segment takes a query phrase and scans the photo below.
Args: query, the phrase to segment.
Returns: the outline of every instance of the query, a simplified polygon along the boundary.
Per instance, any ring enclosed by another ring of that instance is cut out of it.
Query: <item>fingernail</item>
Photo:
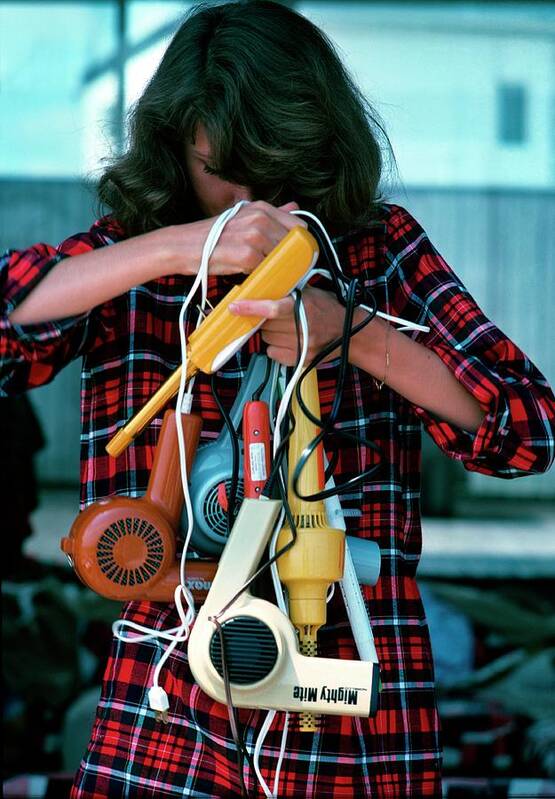
[[[240,310],[238,304],[233,302],[228,305],[228,310],[233,313],[237,313]]]

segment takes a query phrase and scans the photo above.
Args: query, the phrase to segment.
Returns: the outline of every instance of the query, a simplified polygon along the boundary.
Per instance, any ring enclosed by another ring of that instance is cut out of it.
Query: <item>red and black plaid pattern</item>
[[[380,662],[382,685],[377,716],[373,720],[327,716],[316,735],[290,731],[278,792],[279,797],[373,797],[380,799],[439,797],[441,752],[428,631],[415,579],[421,548],[419,500],[421,423],[444,451],[463,462],[468,469],[505,477],[546,470],[553,459],[555,402],[546,381],[524,354],[487,319],[429,241],[419,225],[402,207],[383,205],[380,219],[337,242],[346,274],[361,276],[383,310],[431,326],[431,334],[418,334],[418,340],[434,350],[487,411],[481,428],[474,436],[437,419],[386,388],[379,392],[368,374],[351,367],[337,427],[378,443],[382,453],[378,468],[366,482],[342,500],[349,533],[378,541],[382,555],[381,577],[375,587],[365,589]],[[144,404],[180,361],[177,319],[183,298],[193,279],[173,275],[142,285],[81,317],[48,324],[22,327],[11,325],[5,313],[0,327],[0,389],[13,393],[46,383],[71,359],[83,355],[82,393],[82,505],[112,494],[139,495],[146,489],[161,416],[117,459],[108,458],[103,448],[120,425]],[[157,722],[145,696],[162,647],[154,643],[131,644],[114,641],[92,738],[75,781],[71,799],[160,796],[224,797],[238,795],[234,747],[225,707],[203,694],[190,677],[185,649],[175,651],[161,677],[170,700],[169,724]],[[5,255],[0,273],[5,309],[8,313],[61,258],[118,241],[125,235],[113,221],[104,217],[88,233],[70,238],[56,249],[42,245]],[[329,604],[328,623],[319,636],[322,656],[354,658],[355,648],[339,596]],[[223,405],[230,408],[251,355],[262,346],[257,335],[216,378]],[[335,478],[340,482],[362,472],[376,460],[373,452],[337,436],[341,453]],[[200,374],[195,385],[195,408],[204,418],[203,440],[215,439],[223,425],[206,377]],[[174,606],[133,602],[124,608],[126,618],[161,629],[177,624]],[[268,784],[272,784],[280,747],[283,715],[278,714],[262,749],[261,766]],[[322,414],[328,414],[337,388],[337,360],[318,369]],[[264,714],[241,710],[247,747],[252,751]],[[210,278],[209,298],[214,305],[239,278]],[[245,776],[253,796],[264,796],[248,767]]]

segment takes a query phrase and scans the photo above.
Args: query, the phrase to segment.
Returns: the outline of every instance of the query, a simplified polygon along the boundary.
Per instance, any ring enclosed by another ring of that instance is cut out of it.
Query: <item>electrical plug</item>
[[[159,686],[153,686],[148,690],[149,707],[155,711],[155,717],[157,721],[162,721],[164,724],[169,722],[168,716],[169,702],[168,697],[164,689]]]

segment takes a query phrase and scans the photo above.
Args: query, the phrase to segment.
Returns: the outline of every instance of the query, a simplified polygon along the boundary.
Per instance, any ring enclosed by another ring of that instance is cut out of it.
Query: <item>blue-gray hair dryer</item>
[[[191,497],[193,509],[194,523],[190,546],[201,556],[220,555],[228,539],[228,524],[227,513],[222,504],[222,491],[228,497],[231,484],[232,474],[231,440],[229,429],[225,425],[217,440],[199,447],[190,476]],[[243,407],[262,384],[266,377],[268,358],[263,354],[257,354],[252,356],[246,373],[230,413],[230,418],[235,430],[238,430],[242,415]],[[241,502],[244,493],[242,476],[243,472],[243,446],[240,440],[239,475],[237,490],[237,503]],[[268,401],[271,393],[276,367],[274,363],[269,379],[260,395],[261,400]],[[187,519],[184,511],[181,523],[182,530],[186,525]]]

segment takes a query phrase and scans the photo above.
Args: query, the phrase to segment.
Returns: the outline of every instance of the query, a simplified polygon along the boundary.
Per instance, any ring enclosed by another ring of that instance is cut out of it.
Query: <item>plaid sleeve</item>
[[[64,258],[78,255],[111,243],[121,238],[122,234],[116,223],[105,218],[96,222],[87,233],[78,234],[67,239],[57,247],[41,243],[22,250],[9,250],[0,257],[0,301],[2,306],[0,316],[0,397],[18,393],[50,382],[64,366],[94,344],[94,339],[103,326],[98,327],[93,334],[90,328],[91,313],[38,324],[21,325],[10,322],[9,316],[23,301],[44,277]]]
[[[418,335],[418,340],[435,352],[479,403],[486,415],[477,433],[471,434],[435,417],[421,407],[415,409],[435,443],[450,457],[460,460],[468,470],[506,478],[547,471],[555,456],[555,399],[547,381],[525,354],[486,317],[457,277],[434,248],[423,230],[406,210],[394,206],[388,222],[386,256],[389,266],[396,270],[399,278],[400,304],[406,308],[405,314],[431,327],[430,333]]]

